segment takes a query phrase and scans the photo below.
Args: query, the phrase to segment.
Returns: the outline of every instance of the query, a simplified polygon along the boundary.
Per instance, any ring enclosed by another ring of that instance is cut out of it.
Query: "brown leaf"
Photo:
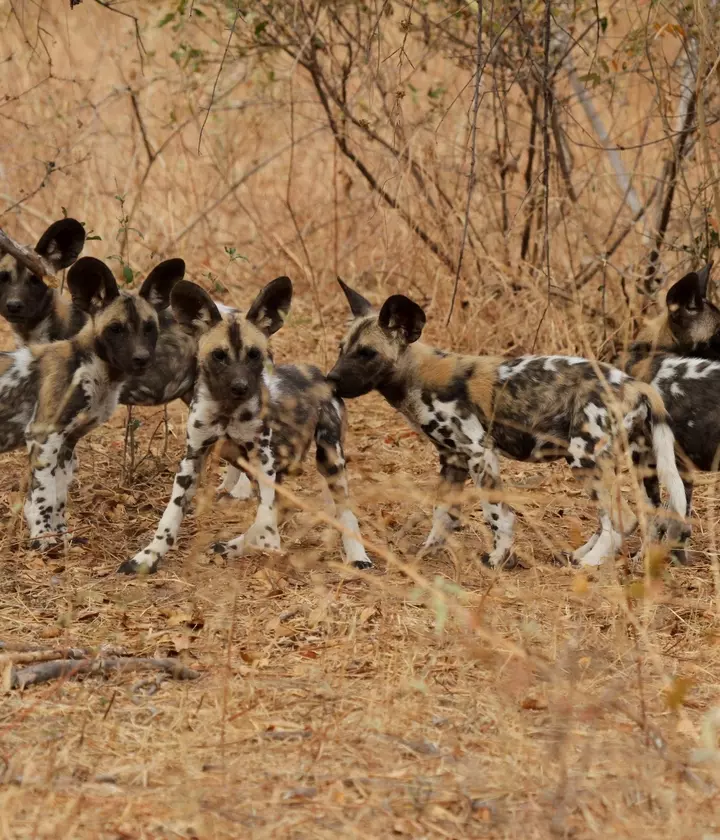
[[[187,636],[179,634],[171,635],[170,639],[176,652],[179,652],[190,649],[190,640]]]
[[[676,711],[684,704],[688,693],[693,684],[692,680],[682,677],[675,677],[665,691],[665,702],[669,709]]]
[[[45,639],[51,639],[56,638],[60,636],[62,632],[60,628],[56,627],[48,627],[42,629],[39,634],[40,638]]]
[[[520,705],[522,709],[527,710],[538,711],[547,709],[548,707],[547,701],[532,695],[529,695],[522,700]]]

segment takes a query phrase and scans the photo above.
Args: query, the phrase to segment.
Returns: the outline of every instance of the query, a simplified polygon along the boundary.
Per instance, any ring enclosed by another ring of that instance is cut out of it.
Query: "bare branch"
[[[0,228],[0,252],[4,252],[11,255],[35,274],[41,277],[48,276],[55,276],[55,269],[31,247],[21,245],[11,238]]]

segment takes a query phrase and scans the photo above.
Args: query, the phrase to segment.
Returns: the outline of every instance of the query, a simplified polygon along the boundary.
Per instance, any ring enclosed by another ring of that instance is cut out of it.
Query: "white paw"
[[[261,550],[280,551],[281,545],[278,530],[271,525],[261,524],[255,524],[244,534],[244,546],[246,549],[251,548],[256,548]]]

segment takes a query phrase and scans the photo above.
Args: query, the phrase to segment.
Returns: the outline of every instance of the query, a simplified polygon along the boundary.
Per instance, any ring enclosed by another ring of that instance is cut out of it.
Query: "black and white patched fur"
[[[358,522],[350,506],[344,454],[345,416],[343,401],[335,397],[322,372],[311,365],[273,365],[267,341],[283,324],[291,305],[292,284],[286,276],[272,281],[260,293],[244,317],[235,312],[224,321],[215,303],[200,286],[184,281],[176,285],[171,296],[178,320],[199,335],[197,375],[187,426],[186,453],[179,466],[167,506],[150,544],[121,566],[121,573],[154,572],[162,556],[175,544],[183,518],[194,495],[207,454],[217,441],[224,441],[222,456],[232,461],[233,453],[259,471],[259,504],[254,523],[246,533],[226,543],[217,543],[214,550],[229,557],[239,557],[251,548],[276,550],[280,548],[278,503],[276,488],[286,475],[298,469],[314,438],[318,471],[326,481],[343,528],[342,538],[346,561],[358,569],[372,566],[359,537]],[[227,487],[244,480],[239,470],[231,467]]]
[[[34,547],[46,547],[54,544],[58,536],[66,533],[65,510],[68,486],[72,475],[74,449],[79,439],[108,419],[117,406],[120,389],[127,378],[147,370],[153,361],[158,332],[157,310],[149,301],[156,297],[157,290],[152,284],[144,285],[139,296],[119,292],[110,268],[95,258],[83,257],[71,267],[67,280],[74,300],[87,304],[88,321],[78,334],[67,340],[25,347],[10,353],[0,353],[0,453],[28,445],[31,474],[25,509],[25,515]]]
[[[427,550],[442,544],[459,517],[457,500],[468,476],[489,495],[482,508],[494,539],[493,549],[483,560],[494,567],[515,565],[511,552],[515,514],[498,495],[501,489],[498,453],[517,460],[545,461],[564,458],[584,481],[600,512],[600,528],[587,543],[574,552],[573,559],[585,566],[595,566],[616,553],[625,535],[634,529],[637,519],[620,500],[616,474],[619,445],[625,436],[637,467],[656,470],[669,495],[670,517],[663,516],[662,528],[675,542],[684,540],[685,495],[673,454],[673,438],[661,398],[651,386],[634,380],[621,371],[580,358],[557,356],[528,356],[517,358],[463,356],[434,349],[418,342],[425,323],[425,312],[407,296],[392,295],[377,314],[367,300],[340,281],[355,319],[341,345],[339,359],[328,377],[340,398],[355,398],[376,389],[438,448],[441,467],[441,497],[434,514],[433,527],[423,549]],[[654,513],[658,513],[655,501],[649,498]]]
[[[688,518],[690,514],[693,486],[693,470],[716,471],[720,468],[720,310],[708,298],[708,285],[712,262],[699,271],[688,273],[668,290],[664,312],[645,327],[627,353],[614,359],[635,377],[650,382],[661,394],[669,414],[688,502]],[[655,500],[659,497],[656,479],[650,475],[645,481],[648,494]]]

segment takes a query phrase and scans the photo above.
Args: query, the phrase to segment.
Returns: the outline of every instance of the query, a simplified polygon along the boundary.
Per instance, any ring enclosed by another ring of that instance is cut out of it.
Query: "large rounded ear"
[[[352,315],[356,318],[365,316],[370,314],[373,310],[371,303],[360,294],[349,286],[339,277],[337,277],[338,282],[345,295],[350,307]]]
[[[67,278],[67,284],[74,304],[83,311],[90,313],[106,306],[119,295],[117,283],[109,267],[99,259],[87,256],[80,259],[71,266]]]
[[[257,328],[267,336],[274,334],[283,324],[290,310],[293,290],[292,283],[288,277],[284,276],[277,278],[266,285],[253,302],[245,317],[247,321],[254,324]]]
[[[177,282],[183,279],[185,272],[185,262],[179,258],[164,260],[153,269],[142,284],[139,295],[149,302],[158,311],[167,308],[170,304],[170,299],[173,288]]]
[[[83,225],[75,219],[65,218],[52,223],[41,237],[34,250],[52,265],[55,270],[65,268],[73,264],[81,253],[85,243],[86,234]]]
[[[421,336],[426,320],[425,313],[419,305],[404,295],[393,295],[386,300],[381,309],[378,320],[380,327],[385,330],[401,337],[405,344],[415,343]]]
[[[706,298],[709,275],[712,263],[708,263],[700,272],[690,272],[675,283],[668,291],[666,298],[666,305],[671,311],[680,309],[692,312],[702,309],[704,299]]]
[[[207,292],[192,281],[180,280],[175,283],[170,294],[170,303],[174,316],[179,323],[189,328],[194,332],[203,333],[222,320],[220,313],[214,302]]]

